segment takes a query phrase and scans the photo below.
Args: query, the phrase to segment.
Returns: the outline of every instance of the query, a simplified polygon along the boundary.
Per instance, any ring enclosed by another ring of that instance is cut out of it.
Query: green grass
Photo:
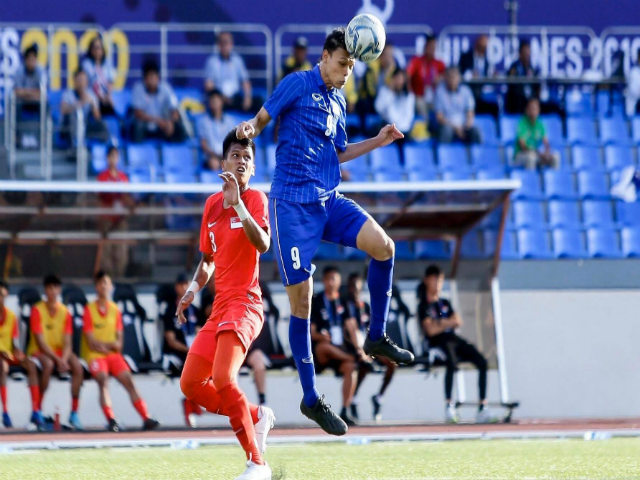
[[[326,444],[306,444],[269,447],[266,458],[274,469],[274,479],[301,480],[347,480],[454,479],[458,480],[507,479],[640,479],[640,439],[613,439],[607,441],[557,440],[513,441],[513,440],[375,443],[366,445]],[[47,451],[18,453],[0,455],[0,479],[39,480],[201,480],[232,479],[243,471],[243,454],[239,447],[219,446],[187,450],[155,448]]]

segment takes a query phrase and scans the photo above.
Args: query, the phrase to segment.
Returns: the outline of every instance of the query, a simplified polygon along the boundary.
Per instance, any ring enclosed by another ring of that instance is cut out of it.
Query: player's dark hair
[[[538,97],[534,96],[530,96],[532,97],[528,98],[525,106],[525,111],[532,102],[535,102],[539,103],[539,101]]]
[[[340,27],[333,30],[326,38],[324,43],[323,50],[327,50],[331,54],[337,49],[341,48],[347,51],[346,43],[345,38],[345,32],[344,28]]]
[[[159,68],[158,64],[156,60],[152,58],[150,58],[145,60],[142,67],[143,77],[145,77],[150,73],[154,73],[159,74]]]
[[[100,270],[94,274],[94,283],[98,283],[100,281],[104,278],[109,276],[108,272],[107,272],[103,270]]]
[[[425,45],[429,43],[433,42],[437,40],[437,38],[435,35],[429,34],[425,36]]]
[[[350,284],[356,281],[357,280],[362,279],[363,277],[360,273],[356,272],[352,272],[348,277],[348,284]]]
[[[440,268],[436,265],[430,265],[426,268],[425,273],[425,277],[436,276],[440,276],[442,272]]]
[[[62,285],[62,281],[61,280],[57,275],[53,274],[49,274],[44,277],[43,281],[43,285],[44,287],[51,286],[58,286]]]
[[[530,47],[530,43],[529,39],[521,39],[519,42],[518,52],[521,53],[524,47]]]
[[[223,97],[223,95],[221,91],[219,89],[213,88],[207,92],[207,98],[210,99],[214,96],[218,96]]]
[[[323,270],[323,277],[333,273],[340,273],[338,268],[336,266],[332,265],[327,265]]]
[[[112,144],[110,144],[107,148],[106,154],[107,158],[112,152],[116,151],[116,152],[118,151],[118,147],[116,145]]]
[[[23,58],[25,58],[25,59],[30,55],[32,55],[37,56],[38,52],[38,48],[37,44],[34,43],[24,50],[23,54]]]
[[[9,285],[4,279],[0,279],[0,289],[7,289],[5,290],[9,291]]]
[[[230,149],[233,144],[237,144],[242,146],[251,148],[255,160],[255,156],[256,148],[255,143],[251,138],[238,139],[236,135],[236,130],[234,129],[229,132],[225,137],[223,144],[223,160],[225,160]]]

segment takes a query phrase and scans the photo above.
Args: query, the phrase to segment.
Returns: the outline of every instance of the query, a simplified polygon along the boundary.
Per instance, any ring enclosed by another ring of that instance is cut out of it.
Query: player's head
[[[528,99],[525,110],[525,114],[531,122],[535,122],[538,117],[540,113],[540,105],[539,101],[536,97],[532,97]]]
[[[327,294],[337,294],[340,288],[341,284],[341,276],[339,271],[337,267],[332,265],[326,266],[323,271],[323,282],[326,295]]]
[[[519,43],[519,57],[520,61],[526,65],[530,63],[531,52],[530,43],[528,39],[522,39]]]
[[[355,59],[347,51],[345,40],[345,32],[343,28],[336,28],[326,38],[323,48],[321,60],[321,70],[322,78],[328,88],[343,88],[352,72],[355,64]]]
[[[425,271],[424,278],[424,283],[426,287],[427,294],[434,295],[438,295],[442,289],[443,284],[444,280],[444,275],[441,270],[438,266],[432,264],[427,267]]]
[[[225,58],[229,57],[233,49],[234,44],[233,41],[233,35],[229,32],[221,32],[218,36],[217,42],[218,46],[221,56]]]
[[[435,58],[435,56],[437,45],[437,37],[433,35],[427,35],[425,41],[424,49],[423,51],[424,55],[428,58]]]
[[[189,282],[189,276],[185,273],[180,273],[176,278],[174,285],[174,288],[178,299],[181,299],[185,294],[188,288]]]
[[[160,81],[159,67],[155,59],[147,59],[144,63],[142,68],[143,76],[143,81],[145,88],[148,92],[154,92],[158,89]]]
[[[224,99],[221,91],[217,89],[214,89],[208,92],[208,107],[211,113],[216,117],[220,116],[223,112],[224,108]]]
[[[363,278],[361,274],[357,273],[351,273],[348,278],[348,287],[349,293],[355,297],[359,296],[362,290],[363,286]]]
[[[3,305],[5,300],[9,293],[9,287],[8,283],[4,280],[0,278],[0,305]]]
[[[27,71],[32,72],[37,65],[38,46],[35,43],[26,48],[23,54],[24,63]]]
[[[99,298],[104,299],[108,298],[111,292],[113,287],[111,277],[106,271],[100,270],[94,276],[94,283],[97,294]]]
[[[112,144],[108,146],[106,155],[107,163],[109,169],[117,169],[119,161],[119,151],[116,145]]]
[[[101,35],[97,34],[93,38],[89,44],[87,51],[87,56],[92,59],[95,63],[102,64],[105,60],[105,52],[103,40]]]
[[[74,86],[75,90],[80,92],[86,90],[88,87],[88,78],[86,72],[80,68],[75,71],[74,76]]]
[[[241,188],[248,184],[251,176],[255,174],[255,165],[254,161],[256,148],[253,140],[248,138],[240,139],[237,138],[235,129],[227,134],[223,142],[223,152],[222,169],[234,174]]]
[[[49,274],[44,277],[43,282],[44,290],[46,298],[50,302],[55,302],[60,294],[61,292],[61,287],[62,283],[60,278],[54,274]]]
[[[448,90],[453,92],[457,90],[459,86],[461,81],[461,77],[459,69],[455,66],[451,66],[446,69],[445,74],[445,82]]]
[[[482,34],[477,37],[475,41],[474,50],[479,53],[482,54],[486,54],[488,43],[489,38],[487,34]]]
[[[295,60],[297,64],[301,64],[305,62],[307,57],[308,43],[307,37],[302,36],[298,36],[293,45],[293,55]]]

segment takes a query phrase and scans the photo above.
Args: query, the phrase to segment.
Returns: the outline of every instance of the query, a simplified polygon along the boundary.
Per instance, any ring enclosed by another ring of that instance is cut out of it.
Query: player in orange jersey
[[[267,199],[264,193],[249,188],[248,183],[255,170],[255,143],[250,139],[238,140],[234,130],[224,138],[222,168],[223,189],[206,200],[200,234],[200,249],[203,255],[190,286],[180,302],[176,313],[181,322],[185,321],[183,310],[194,301],[195,294],[208,283],[215,269],[214,279],[216,295],[211,314],[206,324],[198,333],[188,353],[181,379],[181,388],[186,397],[205,407],[210,412],[228,416],[231,426],[247,456],[247,470],[235,480],[271,480],[271,470],[262,458],[266,445],[266,437],[275,420],[272,410],[267,407],[250,404],[237,384],[236,377],[251,344],[258,336],[263,326],[262,294],[259,285],[259,256],[268,250],[270,243]]]
[[[48,387],[51,374],[55,371],[62,377],[71,377],[71,390],[72,402],[69,422],[74,429],[82,429],[77,413],[80,390],[82,385],[84,374],[80,361],[72,351],[72,318],[66,306],[59,301],[61,290],[61,281],[56,275],[49,275],[44,278],[45,299],[38,302],[31,308],[30,325],[30,337],[27,349],[29,360],[39,366],[40,374],[40,405]]]
[[[108,423],[108,429],[116,433],[122,429],[115,418],[111,405],[111,401],[108,389],[109,374],[118,380],[129,394],[132,404],[143,420],[143,430],[150,430],[158,427],[159,422],[151,417],[148,412],[146,403],[141,397],[134,384],[130,369],[121,353],[123,346],[123,332],[122,315],[116,304],[109,299],[113,286],[110,276],[103,271],[98,271],[94,277],[97,299],[87,304],[84,311],[83,320],[83,338],[81,344],[81,355],[88,363],[90,372],[98,384],[100,397],[100,404]]]

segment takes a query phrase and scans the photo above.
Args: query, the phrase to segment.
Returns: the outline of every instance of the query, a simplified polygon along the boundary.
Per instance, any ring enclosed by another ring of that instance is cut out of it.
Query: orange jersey
[[[121,313],[116,304],[110,300],[107,304],[106,312],[100,309],[97,300],[87,304],[84,310],[83,319],[83,333],[92,333],[94,338],[99,341],[107,343],[117,341],[117,333],[123,330],[122,317]],[[107,357],[110,354],[97,352],[90,349],[84,334],[81,343],[81,355],[88,363],[95,359]]]
[[[223,192],[209,196],[205,204],[200,235],[200,249],[203,254],[212,255],[215,266],[214,281],[216,294],[212,314],[229,303],[235,301],[247,302],[247,297],[251,304],[262,306],[261,293],[259,285],[259,252],[251,243],[244,231],[241,221],[232,207],[223,208]],[[267,197],[264,193],[253,189],[248,189],[242,193],[241,198],[250,214],[260,227],[269,229]]]
[[[4,306],[0,309],[0,353],[4,353],[13,356],[13,342],[19,338],[18,325],[15,314],[10,309]]]
[[[30,323],[30,338],[27,350],[27,355],[31,356],[36,354],[40,351],[34,334],[42,334],[45,342],[56,354],[61,355],[64,347],[65,339],[65,335],[72,335],[72,318],[66,306],[59,302],[56,305],[55,312],[51,316],[45,301],[40,301],[33,306],[31,310]]]

